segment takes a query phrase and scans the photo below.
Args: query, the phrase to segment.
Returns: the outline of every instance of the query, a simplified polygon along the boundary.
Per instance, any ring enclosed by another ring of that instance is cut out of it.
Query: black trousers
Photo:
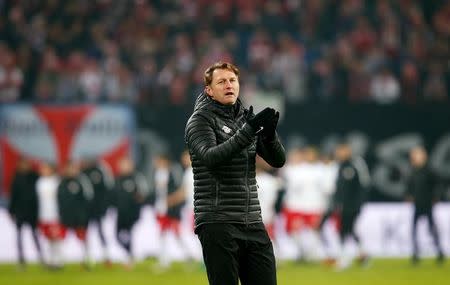
[[[276,267],[274,254],[272,244],[263,223],[252,224],[248,225],[218,223],[201,225],[197,231],[202,247],[204,260],[210,285],[238,285],[238,280],[244,285],[273,285],[277,284],[276,277]]]
[[[413,219],[412,237],[413,241],[413,255],[414,257],[418,257],[418,253],[419,249],[418,250],[417,233],[417,223],[419,219],[421,216],[425,216],[427,219],[430,233],[431,233],[434,243],[438,253],[438,255],[442,255],[443,253],[440,243],[440,241],[437,228],[434,220],[432,212],[432,208],[425,209],[415,208]]]
[[[23,221],[16,221],[16,227],[17,233],[16,240],[19,262],[20,264],[24,264],[26,262],[23,248],[22,233],[23,227],[28,224],[30,226],[33,239],[34,242],[38,253],[39,259],[42,263],[43,262],[43,258],[39,239],[37,227],[35,223],[31,223]]]
[[[102,246],[106,248],[107,244],[104,233],[103,228],[102,217],[93,217],[90,221],[90,225],[95,225],[97,229],[98,234],[101,242]]]
[[[353,211],[349,212],[343,212],[341,215],[341,219],[340,238],[342,243],[345,242],[345,238],[350,236],[351,237],[359,244],[360,243],[360,239],[358,235],[356,233],[354,228],[355,226],[356,221],[359,215],[359,211]]]
[[[119,243],[126,251],[128,255],[131,260],[133,258],[132,249],[132,229],[134,225],[134,223],[124,223],[118,222],[116,226],[116,237]]]

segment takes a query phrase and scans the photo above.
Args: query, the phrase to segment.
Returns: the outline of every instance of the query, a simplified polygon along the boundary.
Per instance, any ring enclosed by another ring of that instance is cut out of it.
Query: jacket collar
[[[214,100],[204,92],[201,92],[197,98],[195,104],[194,111],[202,109],[206,109],[212,111],[217,114],[222,116],[234,118],[238,116],[239,114],[244,112],[244,108],[239,97],[234,105],[224,105]]]

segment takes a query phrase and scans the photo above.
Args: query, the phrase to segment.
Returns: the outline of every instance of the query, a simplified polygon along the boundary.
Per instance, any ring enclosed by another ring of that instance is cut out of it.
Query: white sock
[[[159,264],[164,267],[168,267],[171,263],[171,260],[169,252],[169,235],[168,237],[169,232],[167,231],[163,231],[161,234],[161,245],[158,256]]]

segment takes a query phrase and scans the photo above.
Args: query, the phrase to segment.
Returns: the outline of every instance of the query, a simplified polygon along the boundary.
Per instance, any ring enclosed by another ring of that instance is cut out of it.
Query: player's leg
[[[82,226],[75,228],[75,234],[78,239],[82,244],[83,249],[84,251],[84,255],[82,264],[85,269],[89,269],[91,265],[90,259],[90,255],[89,246],[87,240],[87,227],[83,226]]]
[[[430,209],[426,214],[428,222],[429,229],[431,234],[438,254],[437,257],[437,261],[439,262],[443,262],[444,258],[444,256],[440,241],[438,230],[433,216],[432,210]]]
[[[356,221],[357,221],[360,212],[356,212],[351,218],[352,219],[351,224],[351,235],[354,240],[356,243],[358,250],[358,258],[357,260],[360,265],[364,267],[369,265],[369,257],[366,251],[365,250],[358,233],[355,230]]]
[[[20,221],[16,221],[16,243],[18,255],[18,263],[20,267],[25,266],[25,259],[23,249],[22,230],[24,224]]]
[[[38,228],[36,224],[34,223],[35,224],[31,224],[32,237],[37,250],[40,263],[43,264],[45,263],[44,260],[42,249],[39,237]]]
[[[93,218],[92,223],[95,224],[95,225],[98,235],[99,236],[102,248],[103,259],[106,265],[110,265],[111,264],[109,255],[108,251],[108,247],[103,228],[103,223],[101,215],[100,217],[97,217]]]
[[[420,214],[418,210],[416,208],[414,211],[412,227],[412,242],[413,248],[412,261],[415,265],[419,260],[419,257],[417,235],[417,223],[420,216]]]
[[[134,260],[132,252],[132,236],[131,231],[132,227],[133,226],[128,223],[120,223],[120,221],[117,225],[116,232],[116,237],[119,243],[125,250],[127,254],[128,261],[126,264],[126,268],[131,268],[133,265]]]
[[[351,237],[352,233],[352,218],[353,214],[344,212],[341,217],[342,221],[340,230],[339,234],[341,246],[340,251],[339,258],[337,264],[337,269],[339,270],[343,270],[347,268],[351,265],[352,261],[352,257],[350,251],[347,247],[348,243],[348,238]]]

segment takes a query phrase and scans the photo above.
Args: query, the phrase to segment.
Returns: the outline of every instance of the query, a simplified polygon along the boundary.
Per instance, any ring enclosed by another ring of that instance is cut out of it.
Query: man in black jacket
[[[22,233],[23,226],[27,224],[31,227],[32,234],[39,256],[40,261],[43,262],[43,259],[37,230],[38,206],[36,188],[36,183],[38,176],[32,169],[29,161],[25,158],[21,158],[18,163],[17,169],[11,187],[11,195],[8,210],[11,217],[15,221],[17,232],[17,247],[19,258],[19,265],[24,266],[26,261],[23,250]]]
[[[218,62],[206,69],[204,76],[205,90],[197,98],[194,110],[186,125],[185,137],[191,157],[194,175],[194,200],[195,230],[201,242],[209,283],[215,285],[220,284],[237,285],[239,279],[243,285],[255,284],[262,285],[276,284],[276,270],[272,244],[262,221],[255,176],[255,159],[257,154],[272,166],[279,168],[285,164],[285,151],[276,134],[279,113],[269,107],[255,115],[252,108],[245,110],[239,98],[239,69],[230,63]]]
[[[90,266],[87,238],[87,230],[89,218],[89,212],[94,193],[93,192],[92,185],[87,177],[81,173],[79,164],[73,161],[68,161],[64,167],[63,172],[62,179],[58,187],[58,195],[57,193],[59,212],[61,222],[66,228],[74,231],[77,238],[81,241],[84,251],[84,260],[82,264],[87,270]]]
[[[89,222],[90,226],[95,224],[100,240],[103,252],[104,263],[109,266],[111,264],[109,259],[107,242],[104,233],[102,220],[106,213],[113,199],[112,195],[114,183],[112,174],[107,164],[102,161],[98,161],[93,158],[86,159],[82,162],[83,174],[90,180],[93,190],[93,198],[90,206]]]
[[[422,216],[426,217],[429,225],[429,229],[433,238],[438,254],[437,259],[438,263],[442,263],[444,260],[444,255],[440,244],[438,232],[433,216],[432,210],[434,205],[439,199],[439,195],[436,186],[436,178],[429,168],[427,162],[428,158],[426,150],[421,146],[413,148],[410,152],[410,161],[413,169],[407,185],[407,199],[414,203],[414,209],[412,236],[413,238],[413,253],[412,260],[413,264],[417,264],[419,260],[416,228],[418,219]]]
[[[370,183],[370,175],[365,161],[360,157],[353,157],[351,146],[347,143],[343,142],[336,147],[336,157],[339,162],[339,166],[336,184],[336,191],[333,199],[334,207],[339,212],[341,219],[340,234],[341,250],[341,256],[338,261],[337,265],[339,270],[345,269],[351,265],[352,260],[352,256],[346,252],[345,246],[348,238],[353,238],[359,248],[359,261],[361,265],[366,265],[368,261],[368,256],[364,251],[359,237],[355,231],[355,225],[363,204],[366,199],[367,193]]]
[[[128,259],[124,265],[125,269],[131,269],[134,265],[134,258],[132,250],[132,229],[136,222],[139,221],[141,208],[148,194],[148,186],[144,177],[141,173],[135,170],[134,162],[131,158],[125,157],[118,162],[119,173],[114,188],[114,193],[115,197],[114,202],[117,211],[116,230],[116,236],[119,243],[126,251]]]

